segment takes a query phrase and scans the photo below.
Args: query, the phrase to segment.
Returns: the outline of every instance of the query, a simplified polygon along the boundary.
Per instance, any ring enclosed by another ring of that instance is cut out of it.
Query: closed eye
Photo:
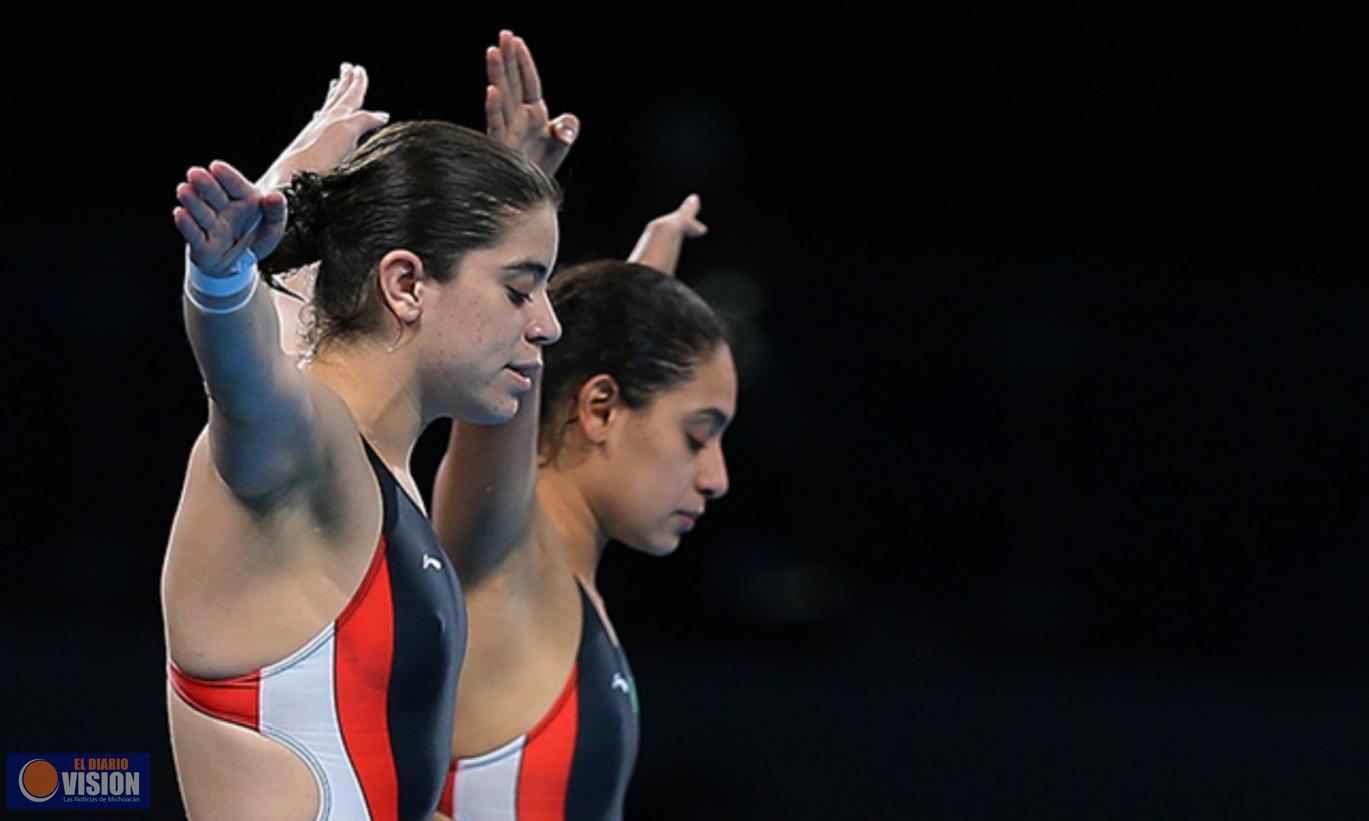
[[[515,305],[520,306],[527,304],[531,301],[531,295],[512,287],[506,287],[510,299]]]

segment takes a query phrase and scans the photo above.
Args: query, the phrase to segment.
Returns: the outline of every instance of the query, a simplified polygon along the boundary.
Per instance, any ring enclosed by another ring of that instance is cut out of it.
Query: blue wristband
[[[251,249],[244,249],[235,262],[230,274],[223,276],[211,276],[206,274],[195,265],[187,254],[187,276],[191,287],[196,291],[207,296],[216,297],[227,297],[232,296],[246,289],[257,276],[257,259]]]
[[[206,313],[220,315],[233,313],[243,308],[253,299],[260,278],[257,267],[255,254],[245,249],[235,262],[228,276],[210,276],[201,271],[190,259],[187,252],[185,292],[187,299],[199,310]]]

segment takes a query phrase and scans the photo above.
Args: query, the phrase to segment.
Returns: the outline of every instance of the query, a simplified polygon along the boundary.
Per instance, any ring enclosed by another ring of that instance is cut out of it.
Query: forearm
[[[673,276],[678,265],[684,237],[680,231],[671,229],[654,220],[646,226],[627,260],[648,266]]]
[[[229,418],[239,421],[278,416],[290,391],[282,383],[290,365],[280,346],[280,327],[269,289],[258,285],[247,304],[232,312],[219,314],[206,311],[188,296],[183,299],[183,311],[188,335],[210,397],[220,411]]]
[[[239,498],[253,504],[271,505],[280,498],[279,491],[297,482],[317,462],[318,446],[312,423],[314,416],[304,376],[279,347],[278,325],[268,289],[259,287],[246,306],[237,311],[222,315],[207,313],[186,297],[184,307],[187,328],[211,403],[209,425],[212,460],[223,481]]]
[[[288,184],[293,174],[293,170],[286,165],[290,155],[281,155],[262,177],[256,181],[256,186],[264,191],[268,191],[279,188]]]

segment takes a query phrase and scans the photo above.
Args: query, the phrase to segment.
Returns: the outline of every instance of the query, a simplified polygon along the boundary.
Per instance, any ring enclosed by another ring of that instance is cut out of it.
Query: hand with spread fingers
[[[300,171],[324,172],[333,168],[355,147],[363,134],[389,123],[388,113],[363,109],[369,80],[365,67],[342,62],[338,77],[331,81],[323,105],[272,165],[258,183],[264,190],[287,184],[293,174]]]
[[[701,198],[696,194],[690,194],[678,208],[649,222],[627,261],[643,264],[673,276],[675,272],[684,240],[700,237],[706,234],[709,229],[697,218],[701,207]]]
[[[338,75],[331,81],[323,104],[292,142],[282,152],[258,182],[258,188],[267,191],[289,183],[294,173],[304,171],[322,173],[334,168],[356,147],[363,134],[389,123],[389,113],[363,109],[369,82],[368,74],[364,66],[343,62]],[[300,310],[312,294],[312,272],[317,266],[307,266],[287,276],[275,279],[287,292],[273,291],[272,298],[276,305],[281,325],[281,342],[283,349],[292,354],[302,352],[300,337]]]
[[[249,250],[259,259],[271,254],[283,237],[287,216],[286,197],[279,191],[263,192],[227,162],[215,161],[208,168],[194,167],[188,171],[186,181],[177,186],[176,194],[179,205],[174,211],[174,222],[189,246],[191,261],[205,274],[212,277],[228,276],[244,251]]]
[[[539,167],[549,176],[554,176],[567,155],[580,130],[579,118],[569,113],[550,119],[547,105],[542,96],[541,82],[534,61],[525,41],[508,30],[500,32],[498,45],[486,49],[486,64],[488,80],[485,102],[487,134],[492,138],[517,150]]]

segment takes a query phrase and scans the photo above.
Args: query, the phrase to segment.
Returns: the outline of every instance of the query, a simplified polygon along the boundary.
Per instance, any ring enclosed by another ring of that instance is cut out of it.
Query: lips
[[[510,363],[504,368],[512,373],[517,384],[520,392],[525,392],[531,389],[535,378],[542,366],[538,360],[524,363]]]
[[[505,366],[507,368],[531,380],[542,369],[542,362],[534,360],[526,363],[511,363]]]
[[[675,512],[687,521],[691,529],[696,525],[699,519],[703,514],[703,510],[691,511],[680,510]]]

